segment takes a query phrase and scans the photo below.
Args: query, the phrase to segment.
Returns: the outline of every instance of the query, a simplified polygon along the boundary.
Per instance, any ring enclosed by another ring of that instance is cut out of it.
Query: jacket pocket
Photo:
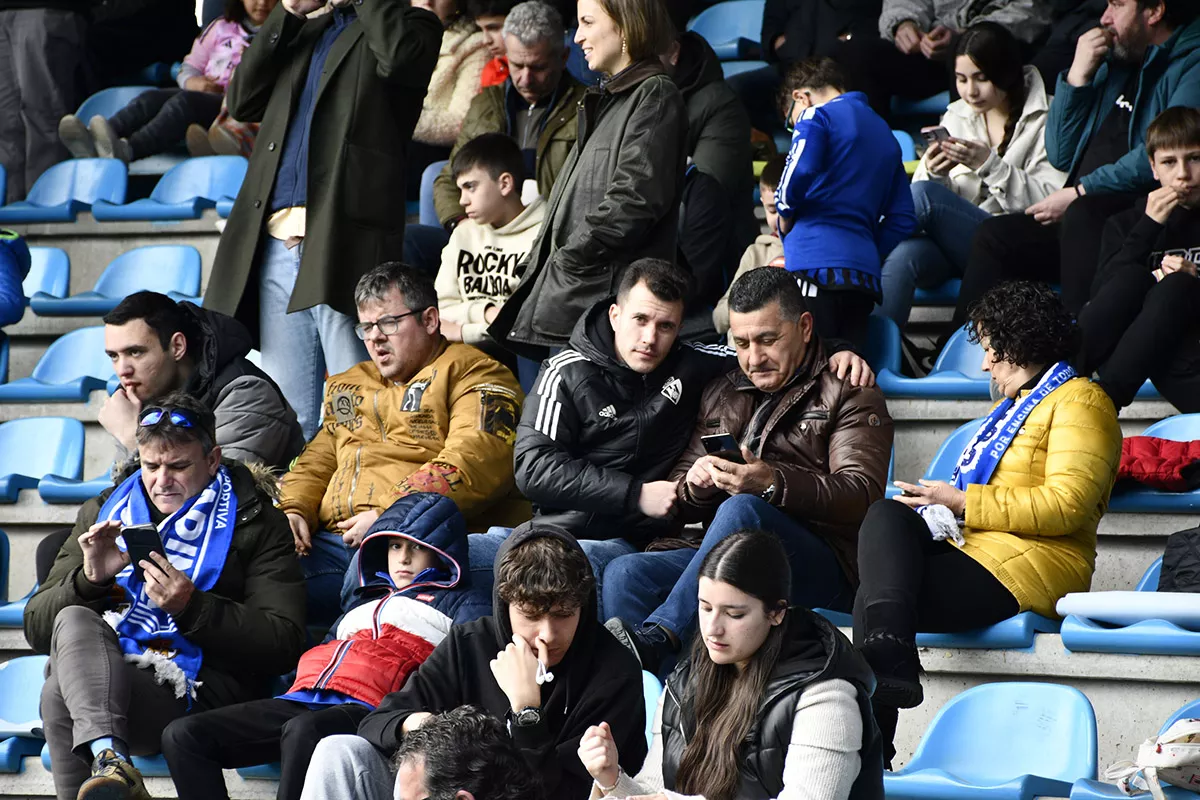
[[[569,336],[580,316],[595,303],[615,293],[618,265],[608,264],[580,267],[568,264],[553,256],[532,322],[533,329],[543,335],[562,337]]]
[[[346,218],[354,222],[381,228],[394,228],[403,224],[405,217],[405,161],[388,153],[360,146],[347,142],[345,146],[344,159],[345,167],[341,181],[342,204]]]

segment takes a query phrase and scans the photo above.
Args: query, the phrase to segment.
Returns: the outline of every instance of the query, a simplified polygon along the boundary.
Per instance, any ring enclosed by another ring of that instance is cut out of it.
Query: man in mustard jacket
[[[516,494],[513,471],[513,446],[523,395],[514,376],[506,367],[471,346],[447,342],[442,336],[433,280],[398,262],[386,262],[366,274],[358,283],[355,294],[359,322],[355,330],[365,342],[371,359],[327,380],[322,426],[283,479],[280,507],[287,515],[308,583],[310,622],[329,623],[339,614],[339,590],[350,562],[350,552],[382,512],[401,497],[414,492],[442,493],[454,500],[469,522],[479,528],[486,513],[487,523],[514,525],[531,517],[530,506]]]

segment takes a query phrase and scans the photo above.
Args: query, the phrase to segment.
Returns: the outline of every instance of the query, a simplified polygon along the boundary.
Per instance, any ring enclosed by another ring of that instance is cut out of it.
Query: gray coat
[[[1050,5],[1046,0],[884,0],[879,22],[879,30],[882,37],[889,40],[894,38],[896,28],[904,21],[912,20],[926,33],[939,24],[960,32],[977,22],[990,21],[1003,25],[1020,41],[1031,44],[1049,28],[1052,20]]]

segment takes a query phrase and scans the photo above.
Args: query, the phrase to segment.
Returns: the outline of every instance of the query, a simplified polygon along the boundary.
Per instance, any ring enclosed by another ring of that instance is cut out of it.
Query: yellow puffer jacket
[[[323,425],[283,478],[280,505],[282,511],[303,515],[312,531],[331,528],[365,510],[383,511],[403,495],[420,492],[445,494],[457,503],[472,531],[482,531],[491,525],[514,525],[531,518],[531,506],[516,492],[513,468],[513,446],[524,395],[510,370],[472,346],[443,342],[434,360],[405,385],[386,382],[370,360],[327,379]]]
[[[989,570],[1018,600],[1022,609],[1054,618],[1056,601],[1068,592],[1088,592],[1095,564],[1097,526],[1107,507],[1120,460],[1122,437],[1113,403],[1099,386],[1084,378],[1075,378],[1061,386],[1037,405],[1001,459],[988,485],[968,485],[964,552]]]

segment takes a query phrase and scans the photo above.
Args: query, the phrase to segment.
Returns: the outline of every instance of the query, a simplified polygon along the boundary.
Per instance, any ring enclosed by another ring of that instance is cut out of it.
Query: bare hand
[[[118,548],[115,541],[121,530],[121,524],[116,521],[103,521],[93,525],[78,539],[83,555],[83,575],[91,584],[102,585],[111,580],[129,564],[129,555]]]
[[[1074,187],[1066,187],[1055,192],[1044,199],[1028,207],[1025,213],[1034,217],[1036,221],[1044,225],[1049,225],[1059,221],[1069,206],[1078,196]]]
[[[709,474],[715,486],[731,495],[744,494],[762,494],[774,484],[774,469],[754,455],[748,448],[742,446],[741,451],[746,464],[739,464],[712,456],[708,461]]]
[[[448,341],[455,342],[463,342],[463,327],[461,323],[451,321],[441,317],[440,326],[441,333]]]
[[[489,325],[493,323],[499,314],[501,307],[500,305],[488,305],[484,312],[484,321]]]
[[[974,141],[958,139],[950,139],[942,144],[942,149],[952,160],[973,170],[977,170],[982,167],[992,153],[991,147],[985,143]]]
[[[181,614],[185,609],[195,590],[195,586],[189,578],[173,566],[165,556],[156,552],[151,552],[149,560],[140,561],[145,577],[146,593],[159,608],[173,616]]]
[[[875,375],[870,366],[862,357],[852,351],[844,350],[833,354],[830,358],[829,363],[830,370],[841,380],[849,380],[850,385],[860,388],[875,386]]]
[[[648,517],[659,519],[666,519],[674,516],[677,497],[677,484],[672,481],[656,481],[643,484],[641,488],[638,503],[639,510]]]
[[[578,757],[587,771],[600,786],[608,787],[616,784],[619,778],[619,767],[618,752],[608,722],[602,722],[597,726],[589,727],[580,741]]]
[[[429,712],[414,712],[407,717],[402,725],[402,733],[407,734],[411,733],[419,728],[435,715]]]
[[[712,481],[709,464],[713,458],[712,456],[703,456],[695,461],[690,468],[685,478],[686,483],[694,490],[705,490],[714,489],[715,487]]]
[[[1101,26],[1086,32],[1078,38],[1073,62],[1067,74],[1067,82],[1073,87],[1083,87],[1090,83],[1097,70],[1112,48],[1113,38],[1110,32]]]
[[[281,0],[285,10],[294,15],[303,18],[309,14],[325,6],[328,0]]]
[[[1165,225],[1172,211],[1179,205],[1180,195],[1173,187],[1164,186],[1153,191],[1147,196],[1146,215],[1159,224]]]
[[[923,33],[914,21],[906,20],[897,27],[894,36],[894,43],[898,50],[907,55],[911,55],[920,52]]]
[[[545,643],[536,639],[537,654],[527,641],[514,633],[513,641],[490,662],[490,668],[499,686],[509,700],[514,713],[530,707],[541,708],[541,690],[536,681],[539,657],[544,665],[547,661],[547,651]]]
[[[928,60],[938,61],[944,59],[949,53],[955,37],[955,32],[943,25],[939,25],[921,38],[920,49],[923,56]]]
[[[934,141],[927,149],[924,156],[926,168],[931,174],[940,177],[947,177],[956,163],[946,150],[942,141]]]
[[[779,49],[785,44],[786,40],[786,35],[779,35],[773,40],[772,45],[772,50],[776,53],[778,53]]]
[[[200,75],[186,79],[184,87],[186,90],[199,92],[212,93],[222,93],[224,91],[220,85],[206,76]]]
[[[1162,258],[1160,269],[1163,277],[1176,272],[1185,272],[1193,277],[1197,277],[1197,265],[1187,260],[1182,256],[1178,255],[1167,255]]]
[[[138,398],[127,393],[123,387],[119,389],[106,399],[98,415],[98,420],[102,427],[120,443],[130,454],[137,449],[136,436],[139,415],[142,405]]]
[[[312,542],[308,524],[303,516],[293,513],[287,513],[286,515],[293,535],[295,548],[297,555],[304,556],[308,555],[311,551]]]
[[[344,521],[337,524],[337,528],[342,531],[344,543],[350,547],[358,547],[370,528],[378,519],[380,512],[373,510],[368,510],[360,513]]]
[[[943,505],[950,509],[958,518],[965,515],[966,492],[943,481],[929,481],[921,478],[918,485],[895,481],[895,485],[905,493],[894,498],[894,499],[912,508],[928,505]]]

